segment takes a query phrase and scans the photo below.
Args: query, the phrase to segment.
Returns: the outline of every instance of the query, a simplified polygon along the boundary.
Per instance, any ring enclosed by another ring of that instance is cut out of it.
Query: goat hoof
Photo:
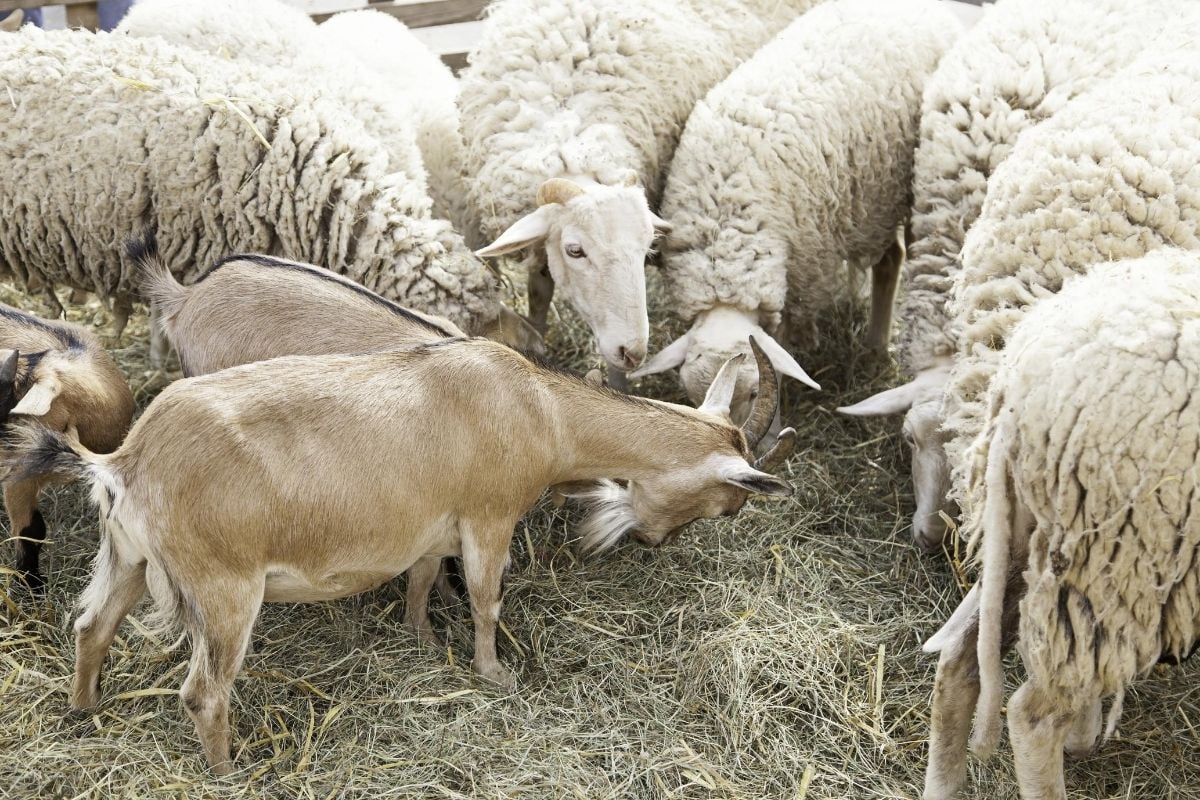
[[[485,667],[475,666],[475,672],[486,681],[494,685],[507,690],[512,690],[516,688],[516,674],[501,665],[498,664]]]

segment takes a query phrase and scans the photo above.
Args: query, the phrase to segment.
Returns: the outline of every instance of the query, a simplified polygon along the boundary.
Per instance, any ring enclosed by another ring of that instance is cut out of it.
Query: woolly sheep
[[[405,176],[387,173],[387,155],[339,103],[301,89],[294,80],[284,87],[279,72],[254,71],[155,39],[75,31],[47,33],[29,27],[0,37],[0,78],[10,101],[0,104],[0,169],[7,186],[0,198],[0,264],[28,283],[31,278],[91,290],[105,297],[128,298],[136,293],[136,268],[117,245],[130,234],[155,227],[162,258],[185,281],[228,252],[263,252],[323,265],[394,301],[451,319],[465,329],[479,331],[494,325],[501,310],[495,298],[495,280],[446,223],[430,218],[427,194]]]
[[[544,333],[551,296],[557,283],[597,336],[600,353],[617,371],[633,368],[645,357],[648,336],[644,260],[662,221],[650,211],[681,129],[696,100],[764,40],[820,0],[665,0],[654,3],[630,3],[625,0],[503,0],[492,5],[485,32],[463,75],[459,99],[466,146],[469,197],[480,216],[485,237],[499,237],[478,253],[491,257],[537,245],[523,261],[529,272],[529,306],[532,323]]]
[[[405,111],[416,127],[417,139],[428,176],[435,216],[448,218],[473,249],[486,244],[480,235],[478,217],[467,200],[467,190],[463,171],[464,153],[457,106],[458,82],[449,68],[396,18],[379,11],[361,10],[337,14],[319,26],[318,33],[329,44],[360,62],[383,81],[397,98],[403,100]]]
[[[955,505],[947,500],[951,473],[944,454],[941,402],[957,342],[947,304],[953,280],[960,268],[959,251],[983,204],[988,179],[1011,152],[1019,134],[1054,115],[1072,99],[1126,66],[1175,20],[1180,0],[1063,0],[1054,4],[1035,0],[1000,0],[945,56],[927,86],[922,103],[920,142],[914,157],[911,238],[899,305],[896,353],[902,369],[913,380],[840,410],[849,414],[867,416],[906,413],[902,432],[913,448],[913,481],[917,507],[912,522],[914,540],[925,549],[938,547],[946,531],[940,512],[954,517]]]
[[[302,11],[277,0],[206,0],[203,4],[185,0],[139,0],[123,19],[116,31],[136,37],[159,37],[174,45],[189,47],[247,67],[247,62],[254,62],[253,73],[267,67],[283,70],[291,83],[341,103],[388,152],[387,172],[404,174],[416,190],[427,192],[427,175],[416,140],[417,130],[406,108],[379,76],[343,55],[318,33],[318,26]]]
[[[940,652],[925,800],[952,798],[964,781],[968,729],[977,696],[975,750],[986,756],[996,744],[1003,687],[1002,638],[1019,624],[1018,647],[1028,678],[1008,703],[1008,724],[1023,799],[1064,800],[1063,750],[1089,750],[1098,732],[1101,700],[1114,697],[1107,731],[1112,735],[1126,685],[1162,660],[1177,662],[1190,654],[1200,636],[1200,526],[1196,503],[1200,408],[1192,401],[1200,390],[1200,254],[1168,248],[1137,260],[1097,265],[1085,276],[1071,279],[1057,296],[1037,303],[1012,330],[1004,356],[988,390],[983,462],[975,464],[984,527],[981,583],[925,649]]]
[[[836,0],[806,13],[710,92],[693,110],[673,161],[664,194],[663,213],[673,227],[666,243],[663,262],[676,313],[692,327],[633,374],[643,375],[678,367],[689,397],[702,397],[721,362],[744,349],[751,332],[764,343],[777,370],[818,388],[782,344],[810,345],[830,308],[861,293],[847,267],[875,265],[872,344],[886,348],[891,308],[902,255],[896,229],[905,221],[922,86],[960,29],[953,15],[935,0]],[[743,414],[756,379],[754,366],[744,360],[735,405]]]
[[[1178,19],[1174,35],[1160,37],[1156,50],[1116,77],[1072,102],[1047,122],[1025,133],[990,181],[985,206],[965,242],[951,308],[961,329],[961,354],[952,370],[945,400],[950,438],[947,449],[956,499],[963,505],[963,532],[970,538],[977,529],[973,513],[980,484],[967,478],[975,473],[980,452],[975,441],[985,418],[984,396],[1009,332],[1033,303],[1058,291],[1064,280],[1102,261],[1138,257],[1165,245],[1200,250],[1200,93],[1200,61],[1193,40],[1200,31],[1200,3],[1188,20]]]

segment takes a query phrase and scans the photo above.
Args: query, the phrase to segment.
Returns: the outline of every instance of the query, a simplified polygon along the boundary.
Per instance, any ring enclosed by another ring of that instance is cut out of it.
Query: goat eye
[[[583,248],[576,244],[569,244],[565,246],[565,251],[568,256],[576,259],[583,258],[585,255]]]

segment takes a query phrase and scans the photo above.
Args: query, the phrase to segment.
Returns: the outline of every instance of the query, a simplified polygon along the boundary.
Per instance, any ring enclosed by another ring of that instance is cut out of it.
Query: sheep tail
[[[159,254],[154,230],[148,230],[142,237],[130,240],[126,246],[127,257],[138,265],[140,293],[157,310],[160,328],[178,313],[186,301],[189,290],[177,280]]]
[[[986,494],[982,510],[984,526],[978,641],[980,692],[976,708],[975,725],[970,747],[979,759],[987,759],[995,752],[1000,736],[1004,677],[1002,665],[1002,633],[1006,585],[1008,578],[1012,529],[1012,504],[1008,489],[1007,450],[1007,427],[1002,416],[992,435],[986,465],[985,482]]]

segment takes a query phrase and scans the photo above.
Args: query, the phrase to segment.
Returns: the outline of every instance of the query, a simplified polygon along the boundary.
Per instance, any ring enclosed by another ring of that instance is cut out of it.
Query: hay
[[[76,720],[66,713],[73,654],[72,605],[84,581],[96,538],[94,518],[77,488],[60,489],[44,502],[54,541],[43,557],[50,583],[45,602],[34,602],[0,577],[0,797],[86,797],[803,798],[914,798],[920,794],[934,660],[918,651],[962,595],[945,557],[921,557],[909,543],[907,462],[893,424],[840,418],[829,410],[893,380],[889,367],[853,356],[857,322],[809,360],[825,394],[789,387],[785,417],[800,433],[797,451],[786,468],[798,490],[788,502],[752,502],[738,518],[695,524],[676,543],[655,551],[628,544],[592,561],[582,561],[568,540],[573,511],[540,507],[518,526],[505,600],[500,656],[518,671],[520,689],[511,695],[481,684],[469,672],[471,625],[466,606],[434,608],[435,625],[447,636],[448,651],[421,648],[401,625],[402,591],[395,585],[338,603],[268,606],[234,694],[234,749],[238,772],[225,781],[208,778],[177,694],[187,658],[125,625],[111,650],[103,679],[104,701],[96,713]],[[1068,784],[1078,798],[1200,798],[1200,691],[1195,664],[1139,683],[1129,692],[1121,739],[1067,770]],[[144,404],[167,380],[146,367],[145,319],[135,317],[116,352]],[[992,763],[971,768],[976,797],[1016,799],[1007,748]],[[552,352],[580,369],[594,365],[583,329],[565,313],[551,342]],[[70,309],[71,318],[101,324],[106,316],[95,306]],[[681,400],[674,378],[660,378],[648,390]],[[655,330],[656,343],[677,331]]]

